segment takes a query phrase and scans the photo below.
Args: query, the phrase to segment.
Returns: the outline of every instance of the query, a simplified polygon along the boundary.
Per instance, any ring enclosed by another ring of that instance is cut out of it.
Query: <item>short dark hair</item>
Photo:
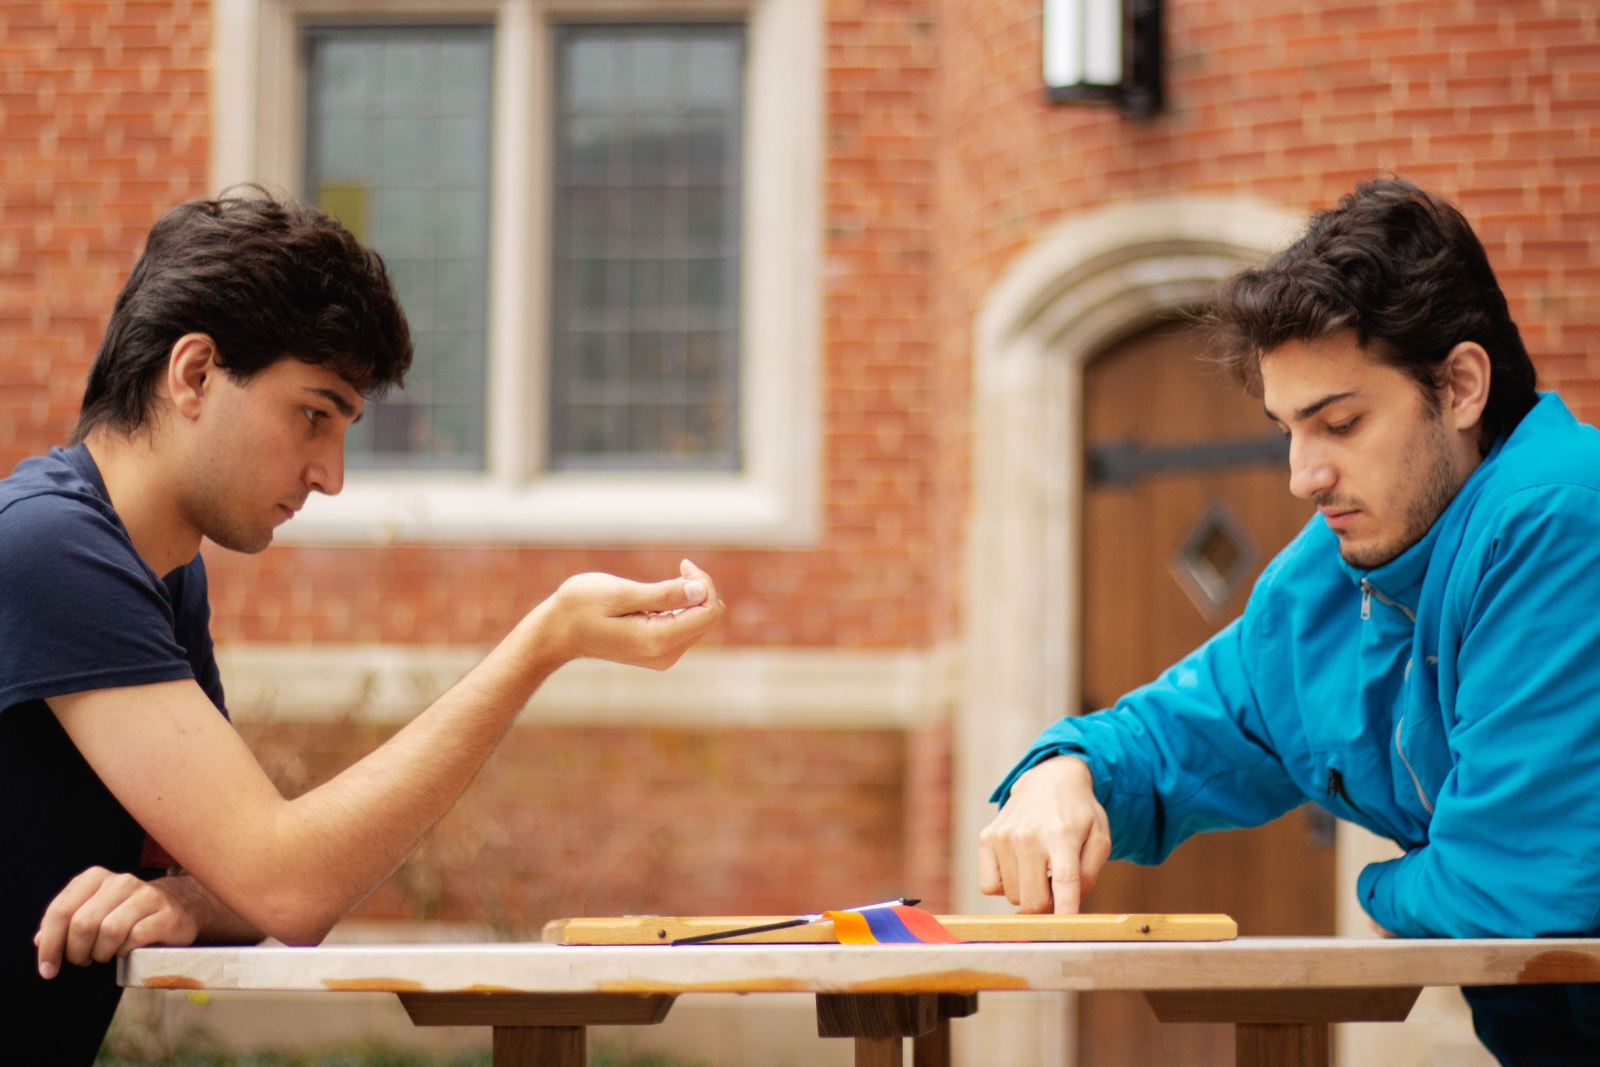
[[[1313,341],[1352,330],[1360,346],[1388,364],[1408,372],[1437,407],[1442,363],[1457,343],[1476,342],[1488,353],[1491,365],[1490,392],[1481,423],[1480,447],[1486,452],[1496,439],[1511,432],[1536,401],[1536,374],[1483,247],[1462,213],[1442,197],[1393,176],[1362,184],[1341,199],[1337,207],[1314,215],[1304,236],[1260,266],[1241,271],[1221,284],[1205,317],[1219,359],[1251,390],[1259,390],[1261,356],[1288,342]]]
[[[330,368],[369,399],[401,384],[414,356],[409,327],[381,258],[332,218],[303,203],[277,200],[259,187],[246,187],[241,195],[186,202],[166,212],[152,227],[143,251],[118,296],[88,379],[73,440],[79,441],[96,426],[131,434],[146,424],[155,387],[177,340],[187,333],[204,333],[215,342],[220,365],[233,379],[244,382],[284,357]]]

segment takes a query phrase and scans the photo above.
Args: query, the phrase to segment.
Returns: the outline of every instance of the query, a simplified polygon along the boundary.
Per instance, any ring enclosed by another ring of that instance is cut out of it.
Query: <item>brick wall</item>
[[[69,3],[47,0],[9,0],[0,7],[0,471],[62,440],[75,418],[84,378],[112,302],[154,218],[171,204],[202,192],[207,163],[208,7],[176,0]]]
[[[904,806],[904,882],[908,893],[922,897],[923,906],[938,913],[949,912],[954,882],[975,876],[975,857],[952,854],[952,839],[951,730],[948,723],[934,722],[910,731],[907,737]],[[979,802],[982,798],[962,798],[963,803]]]
[[[1285,4],[1264,0],[1166,0],[1169,109],[1151,122],[1133,122],[1111,111],[1049,104],[1040,85],[1041,26],[1038,0],[948,1],[941,6],[941,95],[937,307],[941,322],[934,389],[936,412],[935,641],[958,634],[961,537],[968,499],[970,362],[973,314],[1011,259],[1054,222],[1098,205],[1155,194],[1247,195],[1304,210],[1328,206],[1360,180],[1389,170],[1439,190],[1458,201],[1482,237],[1546,387],[1558,389],[1588,422],[1600,418],[1600,13],[1593,5],[1567,1],[1413,0]]]
[[[898,730],[849,731],[522,726],[515,729],[423,847],[354,914],[361,919],[417,918],[493,923],[509,934],[528,935],[547,919],[569,915],[676,914],[793,914],[832,904],[842,906],[913,892],[935,899],[920,883],[934,873],[923,854],[907,864],[906,809],[926,804],[909,784],[912,771],[931,760]],[[254,749],[287,796],[305,792],[383,741],[390,731],[356,724],[284,724],[245,729]]]

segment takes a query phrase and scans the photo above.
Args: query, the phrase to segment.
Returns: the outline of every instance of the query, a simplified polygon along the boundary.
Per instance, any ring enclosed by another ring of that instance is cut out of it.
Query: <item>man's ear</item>
[[[1481,345],[1470,341],[1457,344],[1446,357],[1442,384],[1444,388],[1443,400],[1457,432],[1475,429],[1479,424],[1488,400],[1491,381],[1491,368],[1489,356]]]
[[[215,379],[221,372],[214,342],[207,334],[189,333],[180,337],[171,349],[165,382],[167,394],[176,412],[182,417],[195,420],[199,415],[205,398],[212,393]]]

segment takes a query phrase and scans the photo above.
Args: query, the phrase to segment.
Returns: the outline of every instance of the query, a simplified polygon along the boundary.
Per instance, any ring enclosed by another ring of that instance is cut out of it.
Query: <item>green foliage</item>
[[[462,1054],[423,1053],[382,1046],[366,1046],[311,1053],[260,1052],[235,1054],[211,1052],[183,1052],[154,1059],[131,1057],[119,1052],[103,1052],[95,1061],[97,1067],[205,1067],[491,1067],[491,1054],[487,1051]],[[626,1053],[602,1047],[591,1050],[588,1067],[698,1067],[663,1055]]]
[[[490,1067],[491,1057],[488,1051],[458,1055],[422,1053],[377,1046],[348,1048],[310,1053],[296,1053],[265,1051],[238,1054],[194,1051],[180,1052],[153,1060],[140,1057],[126,1059],[123,1055],[102,1053],[95,1061],[96,1067],[152,1067],[156,1064],[166,1067]]]

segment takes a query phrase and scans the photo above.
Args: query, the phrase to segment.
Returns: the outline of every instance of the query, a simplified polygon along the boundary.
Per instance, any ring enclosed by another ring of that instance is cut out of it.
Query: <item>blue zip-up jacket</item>
[[[1263,571],[1242,616],[1193,653],[1106,711],[1063,719],[1046,729],[991,799],[1003,803],[1018,775],[1046,758],[1072,752],[1087,760],[1112,829],[1113,857],[1153,865],[1195,832],[1262,825],[1308,799],[1401,845],[1405,856],[1366,867],[1358,881],[1359,902],[1380,926],[1404,937],[1524,937],[1585,934],[1600,929],[1600,432],[1577,422],[1556,394],[1544,394],[1509,436],[1498,441],[1424,537],[1394,560],[1370,570],[1348,566],[1339,558],[1337,537],[1318,515]]]

